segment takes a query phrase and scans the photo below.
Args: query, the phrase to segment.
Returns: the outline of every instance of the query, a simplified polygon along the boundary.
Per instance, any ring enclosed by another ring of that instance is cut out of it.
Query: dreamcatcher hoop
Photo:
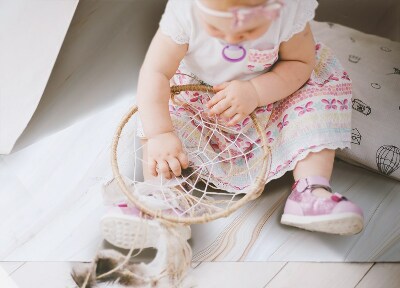
[[[138,108],[135,104],[123,117],[118,126],[113,139],[112,146],[111,162],[113,174],[120,188],[131,203],[144,213],[149,215],[157,219],[175,223],[186,224],[188,225],[208,222],[219,218],[228,216],[246,203],[259,197],[263,191],[270,168],[271,164],[271,155],[266,136],[254,112],[250,116],[252,123],[256,130],[260,140],[260,146],[262,150],[261,158],[262,163],[257,176],[254,179],[253,183],[246,188],[246,194],[241,198],[225,209],[211,214],[206,212],[200,216],[188,217],[180,217],[173,215],[164,213],[160,210],[155,210],[147,206],[134,196],[120,172],[120,166],[118,160],[118,150],[119,142],[122,133],[127,124],[134,114],[138,113]],[[191,92],[196,91],[203,92],[214,93],[212,86],[200,84],[178,85],[171,87],[171,102],[178,103],[176,96],[183,92]]]

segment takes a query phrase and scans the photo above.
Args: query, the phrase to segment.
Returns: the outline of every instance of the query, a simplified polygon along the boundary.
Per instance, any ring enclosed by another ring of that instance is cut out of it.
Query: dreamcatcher
[[[257,198],[263,191],[271,162],[271,156],[264,129],[267,119],[258,119],[256,110],[239,124],[228,128],[225,121],[217,116],[208,116],[205,103],[214,95],[213,87],[206,85],[189,85],[171,86],[171,97],[169,105],[170,114],[176,132],[182,143],[189,160],[189,168],[184,170],[181,176],[170,179],[158,177],[144,182],[142,174],[144,145],[138,139],[142,132],[137,106],[132,107],[121,121],[115,134],[112,146],[112,166],[114,178],[119,188],[130,204],[142,212],[143,224],[148,218],[157,219],[163,232],[164,252],[157,255],[159,263],[163,261],[165,265],[144,273],[130,276],[149,284],[153,279],[169,278],[170,282],[182,278],[190,264],[191,258],[191,251],[185,239],[182,238],[175,228],[180,226],[211,221],[222,217],[226,217],[248,202]],[[131,258],[135,241],[145,241],[146,233],[146,224],[137,231],[129,231],[123,235],[125,241],[131,248],[123,264],[111,266],[112,272],[108,271],[108,276],[119,271],[120,280],[124,272],[129,277],[129,266],[127,258]],[[178,251],[183,255],[179,264],[170,262],[172,258],[168,256]],[[90,274],[98,275],[102,278],[93,266]]]

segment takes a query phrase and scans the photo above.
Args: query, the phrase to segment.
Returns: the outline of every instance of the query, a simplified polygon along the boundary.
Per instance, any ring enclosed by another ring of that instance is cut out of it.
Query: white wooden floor
[[[132,99],[124,98],[114,105],[74,124],[66,129],[40,140],[8,156],[0,156],[0,194],[1,198],[0,207],[0,261],[90,261],[103,243],[99,228],[99,220],[105,211],[100,192],[95,187],[111,175],[110,160],[110,144],[117,122],[131,104]],[[360,205],[365,213],[365,227],[362,233],[352,236],[338,236],[305,231],[297,228],[281,225],[279,221],[285,200],[289,192],[292,182],[290,174],[268,184],[265,191],[261,197],[243,207],[229,217],[205,224],[193,226],[193,235],[191,241],[195,261],[311,261],[346,262],[400,262],[400,182],[390,179],[337,160],[334,167],[332,182],[333,188]]]
[[[310,288],[338,288],[398,288],[400,284],[400,264],[386,263],[315,263],[293,262],[204,262],[202,263],[193,263],[193,268],[189,273],[186,283],[192,283],[182,288],[194,287],[205,288],[279,288],[287,287]],[[0,288],[72,288],[76,287],[69,275],[73,263],[69,262],[0,262]],[[110,284],[103,284],[98,287],[114,287]]]
[[[287,174],[282,178],[269,184],[260,198],[247,205],[230,217],[194,227],[193,232],[194,261],[322,261],[349,262],[400,261],[400,182],[392,180],[350,165],[341,161],[337,161],[334,166],[334,170],[331,182],[334,190],[342,193],[360,205],[364,211],[365,227],[361,234],[350,236],[339,236],[310,232],[292,227],[281,225],[280,218],[283,211],[283,206],[290,190],[291,176]]]

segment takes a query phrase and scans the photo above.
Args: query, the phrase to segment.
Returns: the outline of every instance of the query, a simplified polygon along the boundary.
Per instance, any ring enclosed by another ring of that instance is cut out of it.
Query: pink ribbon
[[[252,7],[248,7],[242,8],[244,7],[231,8],[229,11],[233,14],[234,20],[233,26],[236,28],[240,27],[246,22],[250,19],[255,18],[253,17],[263,16],[270,20],[273,20],[279,17],[282,6],[284,5],[283,0],[275,0],[277,1],[268,2],[267,4]]]

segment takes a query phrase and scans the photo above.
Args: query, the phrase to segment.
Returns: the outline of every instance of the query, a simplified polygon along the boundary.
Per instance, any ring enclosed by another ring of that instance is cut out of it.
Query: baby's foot
[[[323,198],[330,198],[332,196],[332,192],[329,191],[323,188],[316,188],[310,192],[312,193],[312,194],[318,197]]]
[[[319,176],[313,176],[297,180],[292,188],[292,191],[287,200],[285,205],[284,212],[281,219],[282,224],[294,226],[308,230],[335,234],[348,235],[359,233],[363,227],[363,212],[359,207],[340,194],[331,192],[331,188],[327,179]]]
[[[160,221],[154,219],[148,215],[143,214],[140,210],[130,203],[127,200],[121,191],[116,180],[113,179],[105,184],[102,188],[103,197],[107,206],[107,212],[102,218],[100,222],[102,236],[109,243],[119,248],[128,249],[132,248],[136,249],[156,247],[160,232],[162,229]],[[152,196],[148,190],[150,186],[143,183],[139,183],[135,184],[124,176],[124,180],[127,185],[129,190],[134,190],[138,193],[146,196],[146,204],[154,209],[169,210],[165,213],[174,213],[174,210],[167,206],[164,207],[162,201]],[[191,228],[187,225],[176,225],[172,231],[186,240],[191,237]],[[151,189],[154,193],[155,188]]]
[[[128,203],[121,203],[115,206],[109,207],[107,213],[102,218],[100,222],[102,235],[105,240],[114,246],[125,249],[130,249],[134,244],[134,249],[141,249],[155,247],[158,240],[161,229],[160,225],[162,225],[160,221],[156,220],[149,216],[144,216],[136,207],[132,206]],[[184,225],[176,224],[174,230],[176,234],[187,240],[191,237],[191,231],[190,226]]]

